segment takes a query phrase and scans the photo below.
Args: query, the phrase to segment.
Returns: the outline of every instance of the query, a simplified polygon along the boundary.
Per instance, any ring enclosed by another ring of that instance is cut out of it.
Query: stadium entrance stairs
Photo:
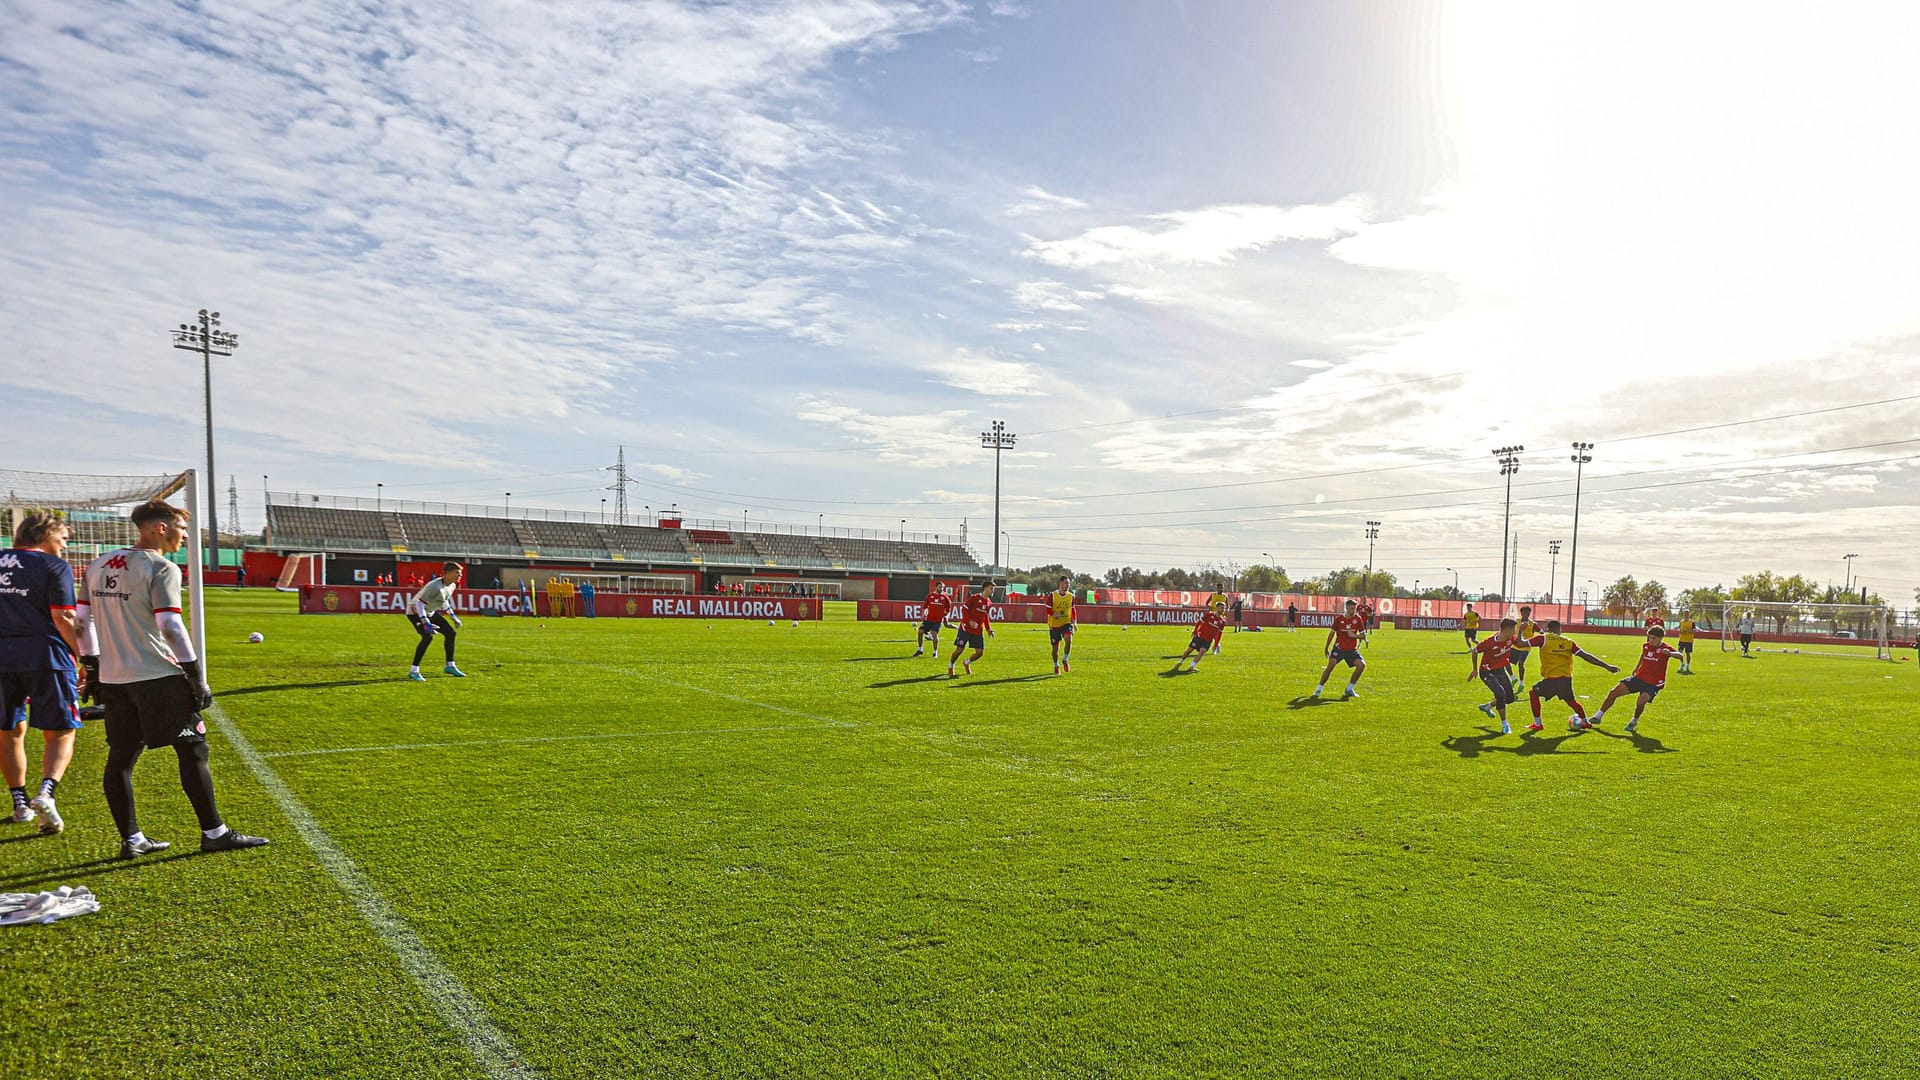
[[[539,545],[531,530],[522,522],[515,520],[509,520],[508,524],[516,542],[520,544],[524,552],[531,554],[538,552]]]
[[[749,546],[762,561],[764,565],[771,566],[776,565],[776,561],[771,551],[764,542],[757,534],[749,533],[743,533]]]
[[[698,547],[691,541],[683,530],[675,528],[672,532],[683,551],[696,563],[704,562],[704,557]]]
[[[616,546],[616,542],[610,530],[604,525],[592,525],[592,531],[610,558],[622,558],[622,549]]]
[[[405,553],[409,550],[409,539],[401,522],[392,515],[382,514],[380,518],[382,527],[393,551]]]
[[[818,545],[832,567],[839,568],[844,567],[845,559],[842,553],[827,539],[823,537],[818,540]]]

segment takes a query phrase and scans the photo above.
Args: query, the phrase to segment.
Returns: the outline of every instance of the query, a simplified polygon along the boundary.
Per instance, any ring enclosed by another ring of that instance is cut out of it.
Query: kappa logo
[[[128,569],[128,564],[126,558],[122,555],[115,555],[105,562],[104,567],[108,569],[124,570]]]
[[[12,573],[0,573],[0,586],[10,586],[12,583]]]
[[[23,565],[17,556],[11,552],[0,554],[0,567],[15,569],[20,569]]]

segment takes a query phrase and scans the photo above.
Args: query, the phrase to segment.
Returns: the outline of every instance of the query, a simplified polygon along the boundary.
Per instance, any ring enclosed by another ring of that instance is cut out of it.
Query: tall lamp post
[[[216,511],[217,498],[212,494],[213,478],[216,474],[214,460],[214,429],[211,384],[211,359],[215,356],[231,356],[238,346],[237,334],[220,329],[220,312],[203,309],[198,310],[196,323],[182,323],[172,332],[174,348],[202,354],[205,395],[207,461],[206,506],[207,533],[210,556],[209,567],[216,572],[220,570],[219,549],[220,542]]]
[[[1369,520],[1366,524],[1366,536],[1369,546],[1365,585],[1363,590],[1369,598],[1372,594],[1372,581],[1373,563],[1375,544],[1379,535],[1380,522],[1376,520]]]
[[[981,434],[982,446],[994,450],[994,519],[993,530],[994,540],[993,569],[990,573],[998,572],[1001,567],[1001,452],[1014,446],[1017,436],[1007,431],[1003,420],[992,420],[991,429]]]
[[[1492,451],[1500,466],[1501,475],[1505,478],[1505,508],[1503,514],[1501,587],[1503,607],[1511,601],[1508,583],[1511,500],[1511,477],[1519,468],[1518,454],[1525,450],[1520,444],[1496,449]]]
[[[1557,576],[1557,556],[1564,541],[1556,540],[1549,541],[1550,563],[1550,579],[1548,599],[1548,606],[1552,605],[1554,601]],[[1570,580],[1570,594],[1572,592]]]
[[[1845,585],[1842,591],[1851,593],[1851,561],[1859,557],[1858,553],[1843,555],[1843,562],[1846,569]]]
[[[1571,595],[1573,582],[1577,580],[1577,560],[1580,499],[1584,465],[1592,461],[1590,453],[1595,444],[1583,442],[1575,442],[1571,444],[1574,452],[1570,459],[1576,466],[1576,485],[1569,581]]]
[[[1454,575],[1454,587],[1455,599],[1459,599],[1463,597],[1459,587],[1459,572],[1453,568],[1442,568]]]

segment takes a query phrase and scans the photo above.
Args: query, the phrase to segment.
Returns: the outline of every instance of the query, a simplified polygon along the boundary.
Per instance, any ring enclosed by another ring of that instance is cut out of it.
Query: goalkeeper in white
[[[419,666],[436,635],[442,637],[445,657],[444,674],[464,678],[465,674],[456,667],[455,656],[457,633],[462,624],[453,607],[452,598],[464,568],[457,561],[444,564],[442,575],[429,581],[408,602],[406,613],[408,619],[420,636],[408,676],[409,681],[425,681]]]

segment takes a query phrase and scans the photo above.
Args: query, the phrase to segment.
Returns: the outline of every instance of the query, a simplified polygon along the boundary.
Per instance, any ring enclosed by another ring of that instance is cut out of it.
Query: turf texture
[[[468,618],[460,643],[466,679],[401,680],[414,637],[400,616],[296,616],[286,595],[214,593],[209,602],[215,688],[225,712],[343,852],[541,1075],[556,1077],[1914,1076],[1919,1069],[1920,769],[1915,665],[1770,653],[1744,660],[1703,641],[1697,676],[1674,676],[1633,737],[1623,702],[1600,731],[1569,734],[1558,706],[1541,734],[1496,736],[1457,634],[1378,632],[1358,701],[1309,702],[1324,632],[1238,634],[1194,674],[1169,675],[1184,630],[1092,627],[1080,632],[1072,674],[1052,676],[1044,627],[1004,626],[968,678],[912,653],[910,626],[855,622],[842,606],[824,624]],[[90,724],[59,800],[69,828],[56,838],[0,826],[0,892],[88,884],[103,911],[51,926],[0,928],[0,1077],[478,1077],[482,1069],[222,736],[212,735],[215,780],[229,822],[275,840],[267,849],[200,857],[170,751],[148,754],[137,778],[143,826],[175,850],[125,864],[99,792],[102,733]],[[1582,642],[1623,667],[1638,653],[1630,636]],[[1592,704],[1614,680],[1580,664],[1575,682]]]

